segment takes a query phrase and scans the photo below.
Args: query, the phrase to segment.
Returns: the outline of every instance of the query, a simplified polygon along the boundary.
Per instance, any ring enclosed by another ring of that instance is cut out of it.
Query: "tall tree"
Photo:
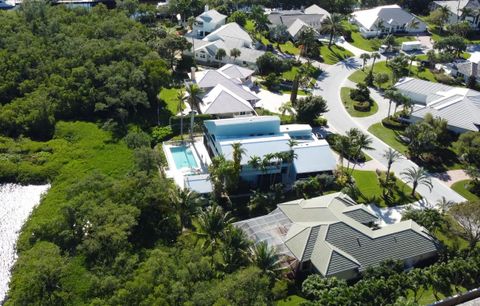
[[[268,245],[266,241],[262,241],[250,247],[250,261],[263,271],[266,274],[271,278],[275,278],[278,274],[281,269],[280,260],[276,250]]]
[[[230,56],[234,58],[234,63],[235,63],[237,56],[238,58],[241,54],[241,51],[239,49],[235,48],[234,48],[230,50]]]
[[[427,171],[424,168],[420,167],[410,167],[412,168],[408,168],[402,172],[401,173],[406,182],[412,184],[412,190],[411,195],[414,196],[416,190],[419,185],[423,185],[427,187],[428,187],[430,191],[433,187],[430,176],[429,176]]]
[[[197,84],[193,83],[189,83],[186,87],[186,91],[188,94],[188,102],[190,106],[190,138],[193,142],[194,117],[195,115],[196,110],[198,113],[199,109],[199,105],[200,101],[199,95],[204,92],[203,91]]]
[[[480,202],[476,201],[477,202],[467,202],[455,204],[451,206],[449,212],[457,222],[458,222],[462,229],[459,234],[469,242],[470,249],[473,250],[476,246],[480,239]]]
[[[390,178],[390,173],[391,167],[393,164],[394,163],[402,158],[402,156],[399,152],[392,149],[393,148],[388,148],[388,149],[384,151],[383,156],[387,161],[387,165],[386,182],[388,182]]]
[[[175,207],[176,212],[180,223],[180,227],[182,230],[186,228],[192,228],[192,218],[198,213],[203,201],[200,195],[193,191],[188,189],[182,189],[177,187],[171,191],[170,198]]]
[[[329,48],[331,47],[334,36],[344,31],[344,28],[342,23],[343,17],[339,14],[334,13],[329,16],[327,16],[322,23],[322,27],[321,28],[322,32],[327,33],[330,35],[329,40]]]
[[[366,53],[362,53],[360,56],[360,60],[361,58],[363,62],[362,67],[362,71],[364,71],[364,69],[368,60],[371,58],[370,54]]]

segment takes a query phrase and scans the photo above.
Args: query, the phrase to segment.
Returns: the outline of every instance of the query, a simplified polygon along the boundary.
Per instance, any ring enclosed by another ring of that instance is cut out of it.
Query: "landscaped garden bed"
[[[370,98],[369,101],[364,101],[360,102],[352,99],[350,95],[353,88],[343,87],[341,89],[341,98],[346,110],[351,116],[356,117],[365,117],[370,116],[374,114],[378,111],[378,105],[374,100]]]

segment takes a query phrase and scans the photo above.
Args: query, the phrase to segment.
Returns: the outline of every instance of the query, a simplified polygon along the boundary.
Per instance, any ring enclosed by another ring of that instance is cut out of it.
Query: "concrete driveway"
[[[351,58],[330,67],[320,76],[317,82],[317,88],[314,92],[314,95],[319,95],[325,98],[328,103],[329,111],[325,115],[329,123],[334,129],[343,134],[348,130],[352,128],[358,128],[370,135],[373,141],[372,146],[374,150],[368,151],[368,155],[385,166],[387,165],[387,161],[383,156],[384,152],[390,147],[382,141],[371,134],[367,130],[367,123],[358,121],[347,113],[341,101],[340,94],[340,89],[349,75],[361,67],[361,60],[355,58]],[[466,200],[438,179],[432,177],[433,188],[431,192],[426,186],[419,186],[416,191],[432,205],[444,197],[455,202],[461,202]],[[415,163],[405,158],[393,164],[392,169],[396,176],[401,178],[401,172],[410,167],[418,167]]]

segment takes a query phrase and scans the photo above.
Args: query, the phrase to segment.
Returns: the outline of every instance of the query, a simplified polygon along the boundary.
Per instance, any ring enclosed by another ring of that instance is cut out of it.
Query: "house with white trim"
[[[208,70],[196,71],[193,68],[190,74],[190,82],[198,85],[204,93],[200,96],[199,113],[212,115],[218,118],[228,118],[244,116],[255,116],[256,113],[254,109],[255,105],[260,99],[250,88],[253,84],[251,81],[251,77],[254,71],[246,68],[231,64],[227,64],[216,70]]]
[[[382,262],[389,259],[402,261],[406,269],[430,260],[437,256],[438,244],[425,228],[410,220],[384,226],[380,228],[371,226],[379,221],[378,217],[368,206],[358,204],[346,194],[340,193],[331,194],[309,199],[301,199],[278,204],[276,209],[267,215],[234,223],[236,227],[244,231],[248,237],[256,243],[265,242],[271,247],[276,249],[281,256],[283,265],[292,267],[297,271],[301,271],[318,273],[325,277],[335,277],[347,280],[359,278],[361,273],[370,267],[377,266]]]
[[[227,16],[220,13],[214,9],[209,10],[207,5],[204,12],[195,18],[195,21],[193,25],[192,33],[194,37],[198,38],[202,38],[213,32],[225,24]]]
[[[362,36],[367,38],[390,34],[413,34],[425,32],[427,28],[426,24],[414,15],[406,11],[399,6],[395,4],[391,5],[379,6],[371,9],[355,11],[352,14],[351,22],[359,26],[360,33]]]
[[[241,161],[241,179],[249,183],[256,188],[259,181],[281,182],[288,185],[302,178],[323,173],[330,173],[336,169],[336,160],[330,147],[326,140],[317,138],[308,124],[299,124],[281,125],[279,116],[253,116],[251,117],[241,117],[226,119],[204,121],[204,143],[211,158],[221,155],[228,160],[233,160],[233,144],[239,143],[244,151]],[[251,159],[261,159],[261,165],[256,166],[252,165]],[[286,158],[295,156],[295,158]]]
[[[191,50],[186,50],[185,53],[194,56],[196,61],[204,65],[220,65],[229,63],[256,69],[256,59],[266,53],[262,50],[257,50],[251,37],[243,28],[236,23],[229,23],[222,26],[206,36],[202,39],[197,39],[193,37],[187,37],[187,40],[193,44]],[[241,52],[237,57],[233,57],[230,53],[232,49],[237,49]],[[218,49],[223,49],[226,54],[222,59],[218,57]]]
[[[480,0],[448,0],[446,1],[433,1],[431,5],[431,10],[437,9],[441,7],[446,7],[449,11],[449,17],[446,24],[453,24],[464,21],[468,22],[472,28],[478,28],[480,23],[480,17],[477,12],[480,8]],[[466,11],[472,11],[468,14],[465,14]]]
[[[414,104],[412,113],[407,121],[412,122],[422,121],[426,114],[430,114],[434,117],[438,117],[447,120],[448,124],[448,129],[456,133],[462,133],[468,131],[480,131],[480,92],[466,88],[454,87],[413,78],[402,78],[395,86],[399,92],[411,99]]]

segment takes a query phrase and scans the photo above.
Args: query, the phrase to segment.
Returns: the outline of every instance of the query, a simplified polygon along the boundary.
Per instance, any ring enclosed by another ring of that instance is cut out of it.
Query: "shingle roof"
[[[206,95],[204,96],[200,105],[201,112],[204,114],[224,114],[231,113],[250,112],[254,112],[254,111],[250,103],[237,95],[223,86],[221,85],[217,85]]]
[[[337,193],[306,200],[298,200],[280,204],[277,207],[293,222],[291,229],[296,229],[297,235],[285,235],[285,243],[295,257],[302,261],[311,260],[312,264],[325,276],[331,275],[343,271],[357,268],[361,271],[369,266],[378,264],[385,259],[393,259],[406,260],[421,255],[431,254],[436,251],[437,246],[433,238],[429,236],[425,230],[413,221],[405,221],[376,230],[372,230],[359,222],[374,220],[373,214],[364,205],[356,205],[352,199],[342,193]]]
[[[383,20],[386,25],[400,25],[407,24],[417,17],[409,13],[404,10],[398,5],[394,4],[394,5],[379,6],[371,9],[357,11],[352,14],[356,21],[364,27],[369,30],[373,28],[379,20]]]
[[[227,17],[228,16],[224,15],[213,9],[210,10],[205,12],[204,12],[195,18],[198,20],[200,20],[208,23],[211,22],[217,23],[221,21]]]
[[[307,24],[300,19],[296,19],[288,28],[287,30],[289,34],[293,37],[294,37],[305,27],[309,27]]]

